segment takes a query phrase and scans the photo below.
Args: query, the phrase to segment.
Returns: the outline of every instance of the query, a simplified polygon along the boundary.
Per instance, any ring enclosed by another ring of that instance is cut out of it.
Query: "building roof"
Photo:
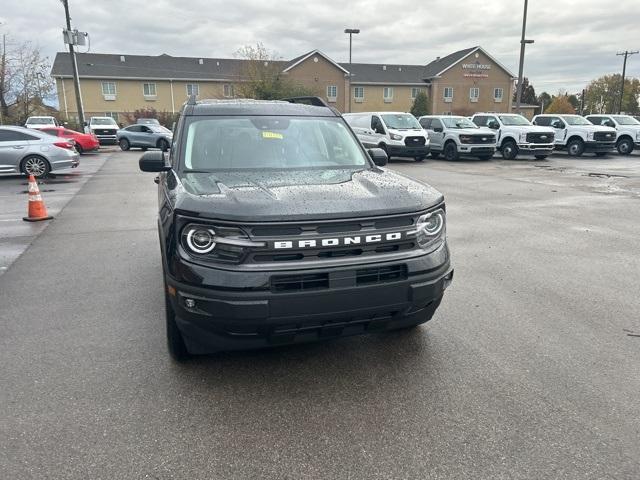
[[[425,69],[424,78],[426,80],[440,76],[446,71],[475,52],[480,51],[513,78],[514,74],[510,71],[480,46],[477,46],[465,49],[454,52],[444,57],[437,59],[426,65]]]
[[[287,72],[294,67],[313,55],[317,55],[321,56],[346,74],[350,73],[338,63],[337,63],[327,55],[317,49],[316,49],[297,57],[286,63],[285,67],[283,68],[283,72]]]
[[[375,64],[355,63],[350,65],[347,63],[340,63],[344,68],[351,71],[352,75],[351,80],[352,84],[377,84],[415,84],[424,85],[424,65]]]

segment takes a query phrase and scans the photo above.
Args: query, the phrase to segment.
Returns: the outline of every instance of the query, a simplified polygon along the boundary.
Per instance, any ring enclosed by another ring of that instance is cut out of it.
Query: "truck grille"
[[[409,136],[411,137],[406,137],[404,142],[406,146],[413,147],[420,146],[424,146],[426,142],[424,137],[416,136]]]
[[[365,285],[369,285],[387,283],[407,279],[407,270],[406,265],[394,265],[392,266],[382,266],[355,270],[295,275],[273,276],[270,281],[271,291],[275,293],[286,293],[333,288],[346,288]]]
[[[112,129],[94,129],[93,132],[97,135],[115,135],[116,133],[116,131]]]
[[[594,135],[594,140],[597,141],[607,142],[611,142],[615,141],[616,135],[614,132],[596,132]]]
[[[476,134],[472,135],[469,135],[470,139],[470,144],[488,144],[495,143],[495,135],[488,134],[486,135],[481,135]]]
[[[554,143],[554,133],[527,133],[526,139],[528,143],[545,144]]]

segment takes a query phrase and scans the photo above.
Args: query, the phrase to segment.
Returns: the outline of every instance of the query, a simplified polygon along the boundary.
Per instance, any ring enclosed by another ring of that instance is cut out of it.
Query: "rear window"
[[[182,153],[184,170],[210,171],[223,170],[279,170],[321,168],[348,168],[361,169],[369,165],[365,155],[355,138],[340,118],[286,117],[203,117],[197,116],[188,118],[185,128],[185,139]]]

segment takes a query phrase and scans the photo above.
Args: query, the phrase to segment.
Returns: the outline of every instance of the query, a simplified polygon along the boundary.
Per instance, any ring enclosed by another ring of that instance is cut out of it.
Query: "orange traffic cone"
[[[23,218],[24,221],[32,222],[52,219],[53,217],[49,216],[45,205],[39,190],[37,182],[34,176],[30,174],[28,184],[28,216]]]

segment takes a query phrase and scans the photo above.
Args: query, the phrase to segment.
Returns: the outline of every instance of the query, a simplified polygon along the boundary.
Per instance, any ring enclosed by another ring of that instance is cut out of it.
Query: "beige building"
[[[514,75],[481,47],[472,47],[437,59],[425,65],[338,63],[319,50],[315,50],[288,61],[264,62],[264,66],[290,78],[296,83],[309,89],[342,112],[349,112],[349,91],[351,98],[351,111],[409,111],[418,92],[426,92],[432,113],[469,115],[477,111],[492,112],[508,112],[512,110]],[[165,54],[158,56],[122,55],[85,53],[77,55],[83,104],[86,118],[93,115],[108,115],[121,122],[126,121],[126,114],[139,109],[152,108],[159,112],[176,113],[191,93],[201,98],[235,98],[247,78],[247,60],[232,59],[174,57]],[[69,53],[57,53],[52,70],[56,82],[61,114],[71,121],[78,119],[71,70]]]

